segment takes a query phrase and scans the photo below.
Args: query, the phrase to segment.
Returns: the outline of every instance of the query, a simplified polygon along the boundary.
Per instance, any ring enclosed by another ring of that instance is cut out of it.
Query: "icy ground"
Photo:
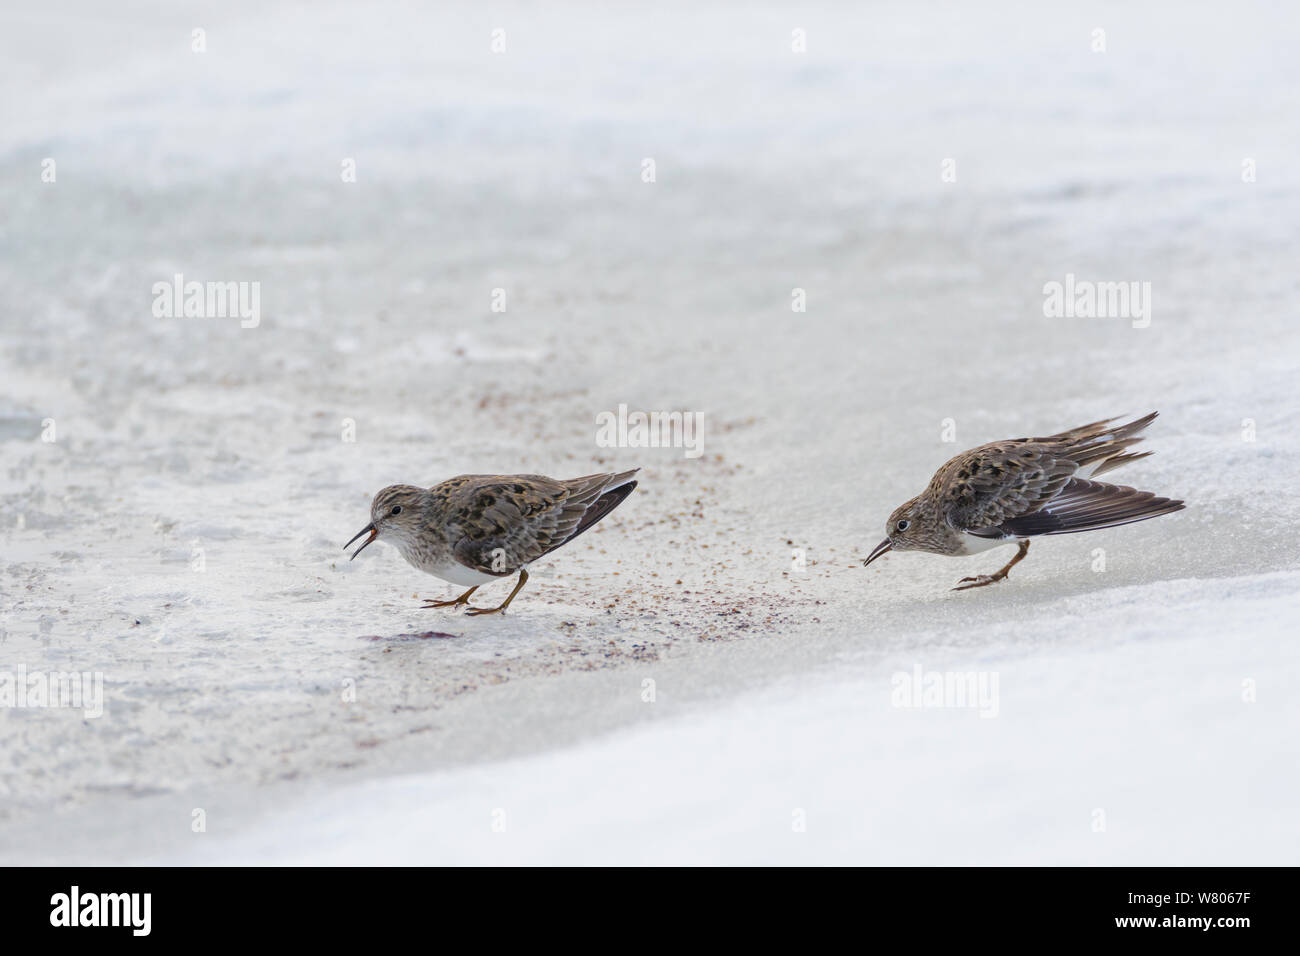
[[[1298,863],[1296,619],[1299,602],[1296,276],[1300,212],[1300,64],[1285,45],[1296,18],[1269,5],[1100,5],[1068,14],[1038,5],[654,5],[638,13],[591,5],[231,4],[67,4],[0,13],[0,671],[102,673],[105,713],[0,706],[0,862]],[[964,560],[898,554],[861,568],[890,511],[963,447],[1157,408],[1145,459],[1113,477],[1189,502],[1186,512],[1125,528],[1039,541],[1003,585],[956,594],[956,578],[996,568],[1007,551]],[[418,610],[419,597],[451,595],[380,544],[349,564],[339,547],[366,522],[369,497],[382,485],[480,471],[537,471],[564,476],[639,465],[642,487],[600,527],[541,566],[506,618]],[[596,446],[595,416],[618,407],[703,412],[706,454]],[[262,322],[154,317],[151,287],[179,273],[196,280],[261,282]],[[1152,283],[1150,327],[1121,318],[1045,318],[1042,287],[1066,277]],[[917,671],[997,681],[988,707],[897,707],[897,679]],[[807,53],[791,53],[792,29],[806,30]]]

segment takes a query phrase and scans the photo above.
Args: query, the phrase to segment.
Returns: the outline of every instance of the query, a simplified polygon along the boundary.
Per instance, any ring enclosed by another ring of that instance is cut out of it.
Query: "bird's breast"
[[[470,568],[462,564],[453,557],[449,549],[434,547],[425,547],[407,542],[399,542],[397,546],[407,562],[417,569],[451,583],[467,587],[483,584],[496,579],[496,576]]]

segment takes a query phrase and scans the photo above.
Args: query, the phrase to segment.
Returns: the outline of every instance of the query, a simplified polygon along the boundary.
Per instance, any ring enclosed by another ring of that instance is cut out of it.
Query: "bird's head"
[[[876,546],[863,563],[864,567],[888,551],[931,550],[927,546],[927,525],[919,520],[915,510],[918,498],[914,498],[895,509],[886,523],[886,539]]]
[[[405,551],[404,545],[415,543],[422,531],[427,491],[416,486],[399,484],[385,487],[373,499],[371,507],[371,523],[364,528],[345,545],[345,549],[364,535],[370,535],[352,556],[352,560],[372,542],[380,538],[388,539]]]

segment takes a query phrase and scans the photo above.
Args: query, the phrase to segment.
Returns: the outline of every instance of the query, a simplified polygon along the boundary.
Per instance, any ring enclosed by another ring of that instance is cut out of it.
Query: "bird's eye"
[[[901,532],[905,532],[910,525],[910,521],[906,519],[902,519],[897,522],[896,527],[897,531]]]
[[[402,509],[401,505],[394,505],[390,512],[390,515],[395,516],[401,513]]]

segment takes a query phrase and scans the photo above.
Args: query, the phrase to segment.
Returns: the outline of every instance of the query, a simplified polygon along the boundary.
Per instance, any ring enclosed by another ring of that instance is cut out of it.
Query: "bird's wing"
[[[1113,527],[1183,510],[1184,502],[1127,487],[1081,479],[1071,478],[1056,496],[1036,511],[1004,521],[1000,529],[1004,534],[1020,537],[1048,534],[1060,534]]]
[[[944,517],[954,529],[971,533],[992,532],[1013,518],[1035,512],[1054,498],[1079,467],[1075,462],[1054,455],[1052,446],[1030,441],[1004,441],[979,447],[955,458],[943,466],[933,479],[930,491],[944,505]]]
[[[463,476],[433,488],[435,495],[447,485],[446,513],[452,540],[452,553],[461,564],[478,571],[499,576],[508,575],[557,548],[585,530],[625,498],[636,485],[625,475],[599,474],[562,482],[539,475],[496,476]],[[601,494],[612,485],[616,487],[607,494]]]

